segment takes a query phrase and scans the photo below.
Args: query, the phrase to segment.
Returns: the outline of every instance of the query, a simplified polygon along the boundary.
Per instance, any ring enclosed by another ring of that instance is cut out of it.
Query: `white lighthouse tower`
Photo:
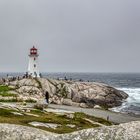
[[[34,46],[30,49],[29,60],[28,71],[28,75],[32,76],[33,77],[40,77],[40,75],[38,65],[38,58],[39,54],[38,56],[38,51]]]

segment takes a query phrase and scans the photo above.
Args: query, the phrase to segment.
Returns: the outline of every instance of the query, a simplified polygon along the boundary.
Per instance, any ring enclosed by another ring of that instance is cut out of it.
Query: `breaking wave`
[[[118,88],[116,89],[121,90],[127,93],[129,96],[126,100],[121,106],[110,109],[116,112],[122,112],[131,114],[140,115],[140,88]]]

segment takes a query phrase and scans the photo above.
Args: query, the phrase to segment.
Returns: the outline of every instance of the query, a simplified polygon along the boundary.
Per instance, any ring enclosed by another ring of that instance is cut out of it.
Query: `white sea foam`
[[[126,112],[140,115],[140,88],[118,88],[116,89],[121,90],[127,93],[129,96],[126,100],[122,105],[118,107],[112,108],[113,111],[120,112]]]
[[[123,91],[127,93],[129,96],[127,100],[128,103],[133,103],[140,104],[140,88],[118,88],[118,89]]]

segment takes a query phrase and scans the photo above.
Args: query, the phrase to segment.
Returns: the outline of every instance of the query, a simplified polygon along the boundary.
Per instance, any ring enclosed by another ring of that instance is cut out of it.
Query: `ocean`
[[[99,82],[107,84],[125,92],[130,96],[128,98],[121,106],[110,109],[116,112],[119,112],[133,114],[140,116],[140,73],[42,73],[43,77],[50,78],[62,78],[67,77],[67,79],[73,78],[72,79],[77,81],[80,79],[84,81],[97,82]],[[22,73],[8,73],[9,75],[13,76],[22,75]],[[5,77],[7,73],[1,73],[0,72],[0,77]]]

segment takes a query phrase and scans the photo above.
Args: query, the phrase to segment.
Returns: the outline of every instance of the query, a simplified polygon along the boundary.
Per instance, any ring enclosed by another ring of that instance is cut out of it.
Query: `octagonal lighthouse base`
[[[28,75],[32,77],[40,77],[40,75],[38,65],[38,56],[39,56],[36,48],[33,46],[34,47],[30,49],[29,59],[28,70]]]

